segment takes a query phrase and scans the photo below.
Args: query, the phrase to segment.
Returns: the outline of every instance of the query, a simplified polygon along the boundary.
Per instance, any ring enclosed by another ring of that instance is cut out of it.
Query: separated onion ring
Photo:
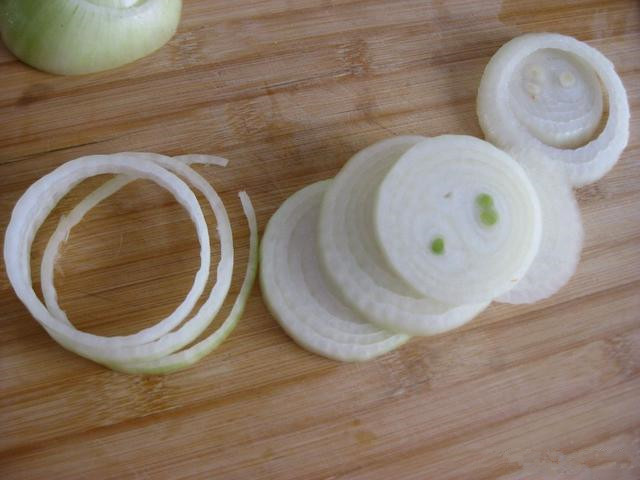
[[[187,156],[181,160],[152,154],[125,153],[84,157],[66,163],[33,184],[18,201],[14,209],[5,236],[4,253],[7,275],[17,295],[36,319],[54,339],[66,348],[85,357],[120,370],[135,371],[134,364],[140,365],[139,371],[167,371],[190,365],[199,354],[186,354],[178,358],[168,356],[193,341],[211,322],[218,311],[229,289],[233,266],[233,249],[230,223],[223,204],[211,186],[186,164],[197,162],[225,164],[224,160],[198,156]],[[80,331],[71,325],[63,311],[57,306],[55,290],[53,286],[53,263],[59,244],[88,210],[132,180],[139,178],[150,179],[169,190],[186,209],[195,225],[201,249],[201,264],[190,292],[175,312],[154,326],[132,335],[121,337],[104,337]],[[32,288],[30,274],[30,250],[35,234],[58,201],[72,188],[84,179],[104,173],[115,173],[131,177],[117,176],[91,194],[76,207],[67,218],[61,220],[43,256],[43,287],[49,308],[42,304]],[[196,198],[187,185],[168,169],[179,173],[193,183],[207,198],[216,216],[221,246],[221,254],[216,282],[208,299],[195,316],[177,330],[170,331],[180,323],[192,309],[203,290],[209,274],[210,255],[209,236],[204,216]],[[252,253],[245,280],[250,285],[239,293],[238,300],[246,299],[255,274],[257,239],[254,214],[248,197],[242,192],[241,198],[250,226],[252,238]],[[228,334],[244,304],[240,302],[230,316],[220,329]],[[205,340],[206,344],[190,352],[210,351],[212,343]]]

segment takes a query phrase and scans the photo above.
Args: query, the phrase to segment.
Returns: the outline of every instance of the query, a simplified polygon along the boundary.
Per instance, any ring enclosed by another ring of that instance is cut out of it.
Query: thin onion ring
[[[252,272],[256,265],[249,264],[243,287],[230,315],[217,332],[193,347],[171,357],[167,356],[194,340],[212,321],[227,293],[233,264],[232,253],[220,261],[218,283],[222,282],[222,288],[214,288],[209,298],[197,314],[176,331],[169,333],[150,343],[142,343],[150,338],[157,338],[158,329],[125,337],[104,337],[79,331],[69,324],[65,316],[53,315],[40,301],[33,290],[30,277],[30,250],[35,234],[55,205],[68,191],[85,178],[104,173],[115,173],[150,179],[168,189],[188,211],[197,228],[200,242],[202,263],[208,267],[209,247],[206,223],[196,198],[186,184],[159,164],[178,172],[187,177],[207,196],[216,214],[221,241],[228,242],[232,249],[230,224],[221,201],[209,184],[186,164],[191,163],[202,163],[203,156],[187,156],[179,159],[143,154],[118,154],[120,155],[83,157],[65,164],[32,185],[16,204],[5,237],[4,254],[8,277],[16,293],[39,323],[63,346],[81,355],[120,370],[131,371],[131,362],[147,362],[146,366],[140,364],[139,369],[167,371],[185,366],[214,348],[228,335],[239,318],[252,283]],[[76,214],[61,220],[56,236],[50,242],[45,271],[49,269],[60,241],[88,210],[87,205],[92,206],[124,186],[130,179],[116,177],[85,200],[83,206],[75,207]],[[252,235],[256,235],[255,218],[249,199],[243,191],[241,198],[245,213],[249,219]],[[210,159],[206,163],[226,164],[225,159]],[[151,361],[164,356],[163,367]],[[49,297],[55,299],[52,276]],[[204,274],[195,278],[205,279],[199,283],[206,283],[208,268]],[[218,208],[214,207],[215,201],[219,202]],[[197,284],[192,290],[200,289]]]

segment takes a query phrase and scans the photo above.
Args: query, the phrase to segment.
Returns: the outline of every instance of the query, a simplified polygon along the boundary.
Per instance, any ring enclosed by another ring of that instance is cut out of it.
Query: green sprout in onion
[[[38,69],[55,74],[72,75],[93,73],[118,67],[130,63],[151,53],[163,46],[175,33],[181,16],[182,0],[0,0],[0,28],[2,39],[9,50],[24,62]]]
[[[480,209],[480,213],[479,216],[481,223],[487,226],[492,226],[496,224],[499,218],[498,212],[495,210],[492,196],[486,193],[482,193],[478,195],[477,194],[475,202]]]
[[[495,210],[491,209],[487,210],[485,210],[481,212],[480,217],[481,222],[485,225],[488,226],[492,226],[496,224],[499,218],[498,214]]]
[[[436,255],[440,255],[444,254],[445,243],[443,238],[439,236],[435,238],[434,238],[431,243],[431,249],[432,253]]]
[[[476,198],[476,203],[480,208],[484,209],[488,209],[493,207],[493,197],[490,195],[486,193],[480,193]]]

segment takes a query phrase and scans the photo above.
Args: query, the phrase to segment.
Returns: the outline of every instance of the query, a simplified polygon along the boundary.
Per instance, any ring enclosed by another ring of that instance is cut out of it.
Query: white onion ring
[[[195,162],[200,163],[227,164],[224,159],[196,156],[186,156],[178,160],[151,154],[116,154],[118,155],[84,157],[67,163],[34,183],[16,204],[5,237],[4,254],[8,277],[16,293],[39,323],[63,346],[81,355],[103,364],[120,366],[122,370],[132,369],[132,363],[141,362],[139,369],[168,370],[179,368],[204,351],[214,348],[233,328],[248,294],[242,290],[230,316],[216,333],[187,352],[170,359],[166,356],[193,341],[210,323],[222,304],[230,284],[233,261],[231,227],[221,201],[209,184],[186,164]],[[150,179],[168,189],[187,210],[196,226],[201,249],[201,265],[190,294],[174,313],[153,327],[125,337],[104,337],[79,331],[73,327],[57,304],[53,280],[53,262],[60,242],[89,209],[131,180],[120,176],[111,180],[90,195],[73,210],[68,218],[63,218],[49,244],[43,262],[43,289],[46,289],[48,302],[58,309],[54,313],[50,312],[35,295],[30,280],[30,249],[37,230],[60,199],[74,186],[84,179],[101,173],[114,173]],[[221,254],[217,281],[208,299],[195,316],[174,332],[166,333],[188,314],[206,284],[209,268],[209,239],[205,220],[196,198],[186,184],[159,164],[178,172],[189,179],[208,199],[216,215],[221,244]],[[244,213],[254,215],[247,196],[242,194]],[[246,283],[252,284],[251,263],[247,270]],[[163,367],[152,362],[160,357],[165,357]],[[255,231],[255,217],[250,222],[250,227]]]
[[[542,223],[542,233],[540,247],[531,265],[522,279],[511,289],[495,299],[495,301],[514,304],[533,303],[551,296],[563,287],[574,274],[578,265],[583,242],[584,233],[578,204],[570,184],[566,181],[561,166],[535,153],[529,154],[519,155],[519,160],[538,195],[541,207]]]
[[[219,228],[220,244],[220,258],[217,274],[218,279],[211,293],[215,300],[212,306],[212,318],[216,315],[229,290],[233,265],[233,252],[232,235],[226,210],[219,197],[207,181],[189,167],[188,163],[214,164],[224,166],[225,162],[214,157],[202,156],[183,156],[176,159],[155,154],[131,152],[126,154],[130,159],[147,158],[163,167],[183,176],[199,189],[206,197],[214,213]],[[53,283],[55,259],[61,242],[67,238],[72,228],[95,206],[135,179],[122,174],[106,182],[77,204],[69,214],[61,219],[56,229],[50,238],[43,255],[41,269],[41,287],[47,308],[58,319],[70,325],[66,314],[57,303],[57,294]],[[178,308],[169,316],[149,328],[141,330],[135,334],[122,337],[108,337],[120,339],[122,345],[133,345],[147,343],[157,339],[173,329],[189,314],[192,307],[188,310]],[[194,323],[195,316],[181,328],[187,328]],[[190,336],[192,342],[199,334],[197,329]]]
[[[597,50],[571,37],[548,33],[533,33],[516,37],[501,47],[491,59],[485,70],[478,90],[477,111],[480,125],[487,139],[518,158],[519,151],[533,150],[561,164],[570,183],[575,186],[585,185],[599,179],[614,166],[627,144],[629,135],[629,106],[626,91],[612,63]],[[604,99],[600,83],[608,101],[608,117],[603,129],[597,134],[603,112]]]

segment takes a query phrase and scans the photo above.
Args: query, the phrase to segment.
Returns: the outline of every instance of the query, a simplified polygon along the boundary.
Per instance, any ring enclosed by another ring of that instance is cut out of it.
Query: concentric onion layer
[[[54,339],[66,348],[88,358],[120,370],[134,371],[133,363],[138,371],[158,372],[181,368],[188,365],[216,346],[232,329],[243,307],[255,274],[258,253],[253,254],[241,292],[230,316],[215,334],[199,344],[174,356],[170,355],[195,340],[206,328],[217,314],[230,286],[233,264],[233,250],[231,228],[224,206],[216,193],[206,180],[189,167],[188,163],[225,164],[226,160],[201,156],[187,156],[180,160],[153,154],[126,153],[84,157],[68,162],[33,184],[17,202],[6,232],[4,247],[4,256],[8,277],[17,295],[36,319]],[[71,229],[92,207],[138,177],[154,181],[171,192],[186,209],[195,225],[201,249],[201,264],[191,289],[184,301],[172,314],[152,327],[124,337],[104,337],[79,331],[73,327],[57,303],[57,297],[53,282],[53,264],[59,245],[66,237]],[[80,202],[67,217],[62,218],[43,255],[42,276],[43,290],[48,306],[43,305],[32,289],[29,269],[31,245],[38,229],[61,198],[78,183],[87,178],[104,173],[119,174]],[[205,286],[209,274],[210,252],[208,229],[201,209],[192,191],[173,171],[189,180],[207,199],[216,217],[221,253],[216,282],[207,300],[191,319],[172,332],[190,312]],[[252,235],[256,237],[255,216],[248,197],[242,192],[241,197]],[[252,237],[255,251],[258,241]]]
[[[542,234],[540,247],[531,265],[522,279],[511,289],[496,299],[496,301],[515,304],[532,303],[547,298],[554,294],[567,283],[575,272],[579,262],[584,236],[579,207],[572,189],[564,177],[562,169],[555,163],[536,154],[522,154],[519,159],[540,199],[542,222]]]
[[[417,291],[443,302],[458,304],[489,301],[513,287],[525,274],[538,250],[541,233],[541,218],[538,198],[523,169],[508,155],[486,142],[470,136],[446,135],[423,140],[406,152],[393,166],[380,184],[374,212],[376,236],[387,261],[395,273]]]
[[[175,34],[181,15],[182,0],[4,0],[0,5],[0,28],[3,40],[9,49],[24,62],[37,68],[48,72],[67,75],[92,73],[117,67],[132,62],[149,54],[161,47]]]
[[[480,123],[487,139],[518,158],[519,152],[532,150],[561,164],[571,184],[577,186],[590,183],[600,178],[615,164],[629,139],[629,106],[625,89],[611,62],[595,49],[571,37],[548,33],[524,34],[508,42],[499,49],[487,65],[478,90],[477,111]]]
[[[322,198],[330,180],[315,183],[299,191],[286,200],[270,220],[261,242],[261,289],[270,311],[289,335],[303,347],[322,356],[341,361],[362,361],[381,355],[404,343],[409,337],[405,335],[391,333],[370,324],[332,293],[318,264],[317,251],[318,220]]]
[[[414,136],[403,136],[382,141],[359,152],[347,163],[328,187],[322,202],[319,224],[319,251],[320,265],[325,271],[326,277],[344,301],[369,321],[389,330],[416,335],[431,335],[452,329],[466,323],[487,306],[487,302],[465,305],[451,305],[420,294],[390,270],[376,240],[373,223],[373,199],[382,180],[397,160],[409,149],[425,138]]]

